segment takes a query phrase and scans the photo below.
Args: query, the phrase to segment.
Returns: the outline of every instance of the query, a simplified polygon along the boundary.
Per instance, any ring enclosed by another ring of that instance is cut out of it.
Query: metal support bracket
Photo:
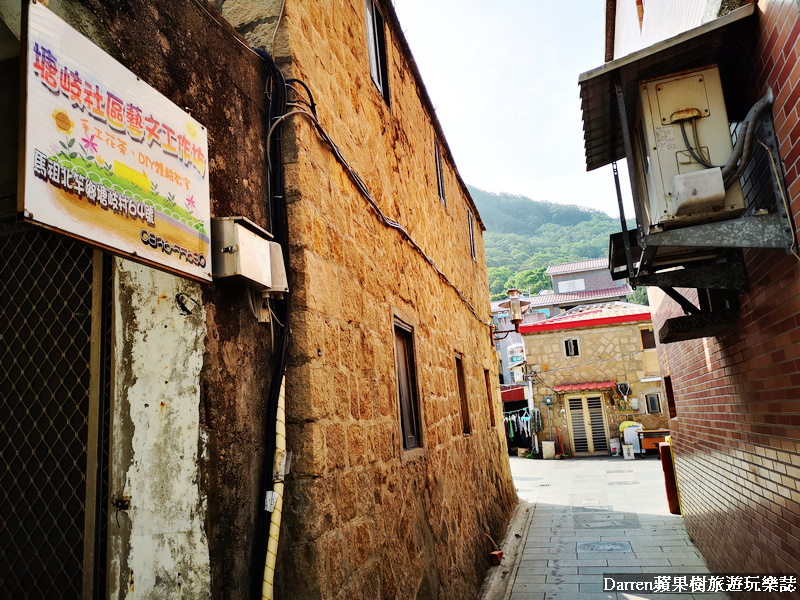
[[[681,306],[686,314],[700,314],[701,310],[673,288],[668,286],[659,286],[661,290]]]
[[[647,246],[698,247],[713,248],[790,248],[795,240],[786,220],[777,213],[769,213],[765,215],[757,215],[731,220],[704,224],[646,235]]]
[[[713,289],[718,290],[728,290],[746,294],[749,290],[746,269],[743,263],[738,261],[722,263],[700,267],[675,270],[659,273],[654,273],[631,278],[630,283],[637,286],[643,285],[647,286]]]
[[[738,309],[725,309],[712,312],[707,312],[669,319],[663,325],[658,334],[660,343],[670,343],[706,337],[712,337],[722,335],[733,330],[738,318]]]

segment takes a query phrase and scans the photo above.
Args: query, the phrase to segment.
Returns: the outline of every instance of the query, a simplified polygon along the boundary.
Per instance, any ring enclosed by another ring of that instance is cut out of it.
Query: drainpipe
[[[533,444],[531,450],[535,450],[538,455],[539,450],[538,441],[538,434],[533,431],[534,398],[533,388],[532,375],[526,376],[528,388],[528,413],[531,419],[531,426],[532,442]]]
[[[268,544],[263,576],[262,591],[262,600],[272,600],[274,591],[273,586],[282,512],[282,504],[284,487],[283,474],[279,474],[280,479],[274,482],[273,491],[276,495],[275,505],[271,515]],[[275,456],[276,460],[275,471],[280,473],[280,462],[286,451],[285,404],[285,376],[281,379],[276,422],[276,447]]]

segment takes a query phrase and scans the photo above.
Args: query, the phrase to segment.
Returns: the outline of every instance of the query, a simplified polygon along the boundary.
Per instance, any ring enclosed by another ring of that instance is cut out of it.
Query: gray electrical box
[[[212,219],[212,273],[215,278],[234,277],[251,282],[255,290],[263,292],[284,293],[288,291],[287,281],[281,247],[278,243],[271,241],[271,234],[248,219],[238,216]]]

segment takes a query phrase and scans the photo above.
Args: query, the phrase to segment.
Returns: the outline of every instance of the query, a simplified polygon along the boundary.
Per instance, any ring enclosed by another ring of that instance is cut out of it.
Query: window
[[[640,330],[642,345],[643,350],[654,349],[656,348],[656,345],[653,328],[648,329],[644,329]]]
[[[495,415],[491,384],[491,379],[489,370],[485,369],[484,374],[486,388],[490,419],[490,425],[493,429],[496,426]]]
[[[403,448],[407,450],[420,446],[419,417],[419,409],[416,385],[413,340],[413,329],[400,321],[395,321],[394,330],[395,354],[401,427],[403,443]]]
[[[476,262],[476,254],[474,232],[474,218],[471,209],[468,209],[468,222],[469,226],[470,246],[472,259]]]
[[[446,208],[445,192],[443,177],[442,163],[440,146],[437,139],[435,142],[435,158],[437,175],[438,193],[441,201]]]
[[[565,347],[565,353],[567,357],[579,356],[579,348],[577,339],[568,339],[564,341]]]
[[[676,405],[675,401],[673,388],[671,380],[671,376],[664,376],[664,385],[666,394],[667,406],[670,418],[674,418],[677,417]]]
[[[386,43],[384,21],[375,0],[366,0],[366,20],[369,58],[371,78],[387,104],[390,104],[387,63],[386,56]]]
[[[585,279],[575,279],[573,280],[562,281],[558,282],[558,293],[566,293],[580,291],[585,291]]]
[[[653,414],[661,414],[661,408],[659,394],[655,393],[653,394],[645,394],[645,399],[647,408],[647,412]]]
[[[458,389],[460,398],[463,433],[464,435],[468,435],[471,431],[467,392],[466,383],[462,359],[460,355],[456,354],[455,359],[458,384]]]

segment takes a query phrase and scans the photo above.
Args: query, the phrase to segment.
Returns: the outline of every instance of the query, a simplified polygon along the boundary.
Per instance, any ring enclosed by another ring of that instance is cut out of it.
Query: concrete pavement
[[[681,516],[669,514],[661,465],[657,457],[630,460],[614,457],[554,460],[535,460],[511,457],[511,469],[521,502],[532,503],[520,532],[509,531],[508,537],[515,538],[521,549],[509,557],[494,575],[503,585],[485,586],[483,597],[490,600],[592,600],[684,599],[713,600],[728,599],[723,593],[683,593],[666,595],[636,592],[603,592],[603,573],[653,573],[674,575],[709,574],[708,568],[686,533]]]

